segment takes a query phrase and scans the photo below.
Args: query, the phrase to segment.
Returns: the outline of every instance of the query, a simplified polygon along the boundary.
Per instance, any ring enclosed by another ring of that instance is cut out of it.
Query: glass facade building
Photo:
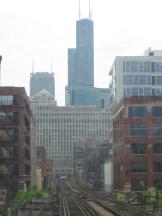
[[[94,85],[94,46],[93,21],[90,19],[81,19],[76,22],[76,48],[72,48],[68,49],[68,85],[65,90],[65,102],[66,106],[84,106],[105,107],[109,107],[110,90],[105,88],[95,88]]]
[[[37,72],[35,73],[31,73],[30,80],[30,96],[33,96],[40,92],[41,90],[45,89],[54,96],[55,96],[55,86],[54,73],[42,72]]]
[[[94,55],[93,34],[93,21],[89,19],[81,19],[76,22],[76,48],[70,49],[68,51],[68,86],[70,86],[74,84],[77,85],[83,85],[94,86]]]
[[[110,105],[110,100],[111,90],[107,88],[97,88],[86,86],[72,86],[70,87],[66,87],[66,106],[90,106],[104,108],[108,108]]]
[[[136,96],[158,96],[162,95],[162,56],[158,55],[159,56],[153,55],[147,55],[149,56],[144,56],[116,57],[114,64],[110,71],[110,75],[112,76],[112,83],[111,83],[113,95],[111,96],[114,98],[115,102],[119,102],[122,98],[123,96],[125,97]]]

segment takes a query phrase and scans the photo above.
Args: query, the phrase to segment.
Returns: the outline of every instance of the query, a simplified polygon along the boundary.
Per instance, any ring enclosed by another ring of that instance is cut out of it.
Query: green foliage
[[[17,214],[18,207],[20,206],[27,201],[33,198],[40,198],[44,197],[45,198],[49,197],[49,193],[46,191],[42,190],[38,190],[34,188],[35,189],[31,188],[28,188],[27,191],[23,192],[18,192],[15,198],[11,204],[11,208],[12,216],[16,216]]]

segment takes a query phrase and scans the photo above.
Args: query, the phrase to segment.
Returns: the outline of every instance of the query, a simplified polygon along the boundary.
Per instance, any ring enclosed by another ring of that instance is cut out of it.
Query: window
[[[158,96],[162,95],[162,89],[157,88],[159,89],[157,89],[156,87],[155,91],[155,95]]]
[[[131,147],[131,153],[134,154],[146,154],[147,148],[147,144],[132,144]]]
[[[147,130],[146,125],[144,125],[138,124],[140,125],[135,124],[137,125],[132,125],[131,128],[131,136],[136,137],[146,137],[147,135]]]
[[[139,180],[132,180],[131,183],[131,189],[135,191],[143,191],[147,189],[147,185],[146,182]]]
[[[129,117],[132,118],[141,118],[146,116],[146,108],[142,106],[136,107],[138,106],[134,107],[129,107]]]
[[[131,95],[134,96],[138,96],[138,88],[132,88],[131,91]]]
[[[152,93],[151,89],[152,90],[150,87],[145,87],[144,90],[144,96],[150,96]]]
[[[153,136],[156,136],[154,137],[159,136],[157,137],[162,136],[162,125],[153,125]]]
[[[155,72],[155,62],[151,62],[151,72]]]
[[[11,129],[1,128],[0,131],[0,142],[17,142],[18,140],[18,131],[15,129]]]
[[[133,85],[133,75],[124,75],[123,80],[124,78],[124,85]]]
[[[147,76],[145,75],[139,75],[139,85],[146,85],[147,81]]]
[[[152,76],[152,85],[155,85],[155,76]]]
[[[131,62],[131,72],[138,72],[138,62]]]
[[[162,72],[162,62],[155,62],[155,71],[158,72]]]
[[[162,144],[160,143],[155,143],[157,144],[153,144],[153,153],[156,154],[162,154]]]
[[[1,95],[0,98],[0,105],[13,105],[13,96],[11,95]]]
[[[151,72],[151,62],[144,62],[144,72]]]
[[[0,123],[5,124],[13,124],[18,122],[18,113],[17,112],[11,113],[13,112],[0,112]]]
[[[159,117],[157,118],[161,117],[162,119],[162,107],[158,106],[160,107],[152,107],[152,116],[155,117]]]
[[[155,83],[158,85],[162,85],[162,76],[156,76],[155,79]]]
[[[159,162],[154,162],[154,172],[162,172],[162,162],[161,161]]]
[[[131,172],[147,172],[147,163],[145,162],[132,162],[131,165],[130,170],[131,168]]]

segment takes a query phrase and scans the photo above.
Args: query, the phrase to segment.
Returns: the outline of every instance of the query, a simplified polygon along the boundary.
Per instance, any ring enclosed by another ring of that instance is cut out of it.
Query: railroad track
[[[88,189],[88,192],[84,190],[83,189],[82,193],[87,195],[87,197],[88,197],[100,206],[101,206],[106,209],[110,212],[117,216],[153,216],[155,215],[143,209],[136,207],[132,205],[127,202],[120,202],[116,201],[115,197],[109,194],[103,192],[89,191]]]
[[[87,203],[84,199],[72,192],[72,188],[65,182],[62,182],[61,188],[60,199],[60,216],[77,216],[99,216]]]

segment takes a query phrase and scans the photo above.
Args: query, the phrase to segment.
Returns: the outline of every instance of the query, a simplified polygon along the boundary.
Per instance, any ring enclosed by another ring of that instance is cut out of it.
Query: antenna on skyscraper
[[[80,4],[80,0],[79,1],[79,11],[78,13],[79,17],[79,21],[81,16]]]
[[[92,17],[91,7],[91,3],[90,0],[89,1],[89,17],[90,21]]]
[[[32,73],[34,73],[34,61],[32,61]]]
[[[51,74],[53,71],[53,63],[51,59]]]

